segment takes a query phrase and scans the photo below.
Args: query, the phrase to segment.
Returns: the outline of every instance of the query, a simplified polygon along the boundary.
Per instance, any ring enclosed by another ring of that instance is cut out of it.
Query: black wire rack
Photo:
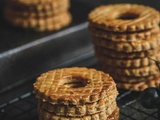
[[[1,105],[0,106],[0,119],[3,120],[38,120],[37,111],[37,100],[35,95],[34,92],[29,92],[25,94],[16,98]],[[117,101],[118,105],[120,108],[120,120],[158,120],[157,113],[157,109],[146,109],[141,106],[139,102],[138,97],[140,93],[138,92],[122,90],[119,90],[119,96],[117,97]]]

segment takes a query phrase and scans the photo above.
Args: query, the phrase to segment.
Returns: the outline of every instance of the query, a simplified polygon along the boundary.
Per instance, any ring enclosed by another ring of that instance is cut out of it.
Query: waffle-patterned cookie
[[[115,67],[126,68],[135,68],[144,67],[152,65],[155,65],[155,61],[153,61],[153,59],[159,61],[160,61],[160,53],[157,54],[152,56],[141,58],[127,59],[123,59],[111,57],[110,56],[99,53],[99,54],[97,53],[98,60],[102,63],[103,63],[107,65],[111,65]]]
[[[95,37],[94,36],[93,41],[95,45],[95,46],[99,46],[107,48],[113,50],[120,52],[139,52],[148,50],[153,49],[159,47],[160,43],[160,34],[158,33],[159,34],[152,35],[152,37],[148,39],[144,40],[140,40],[127,42],[114,42],[110,40],[106,39],[99,38]]]
[[[151,29],[149,29],[137,32],[122,33],[114,32],[107,31],[93,27],[94,26],[90,25],[89,28],[92,34],[96,37],[108,39],[112,41],[121,42],[133,41],[138,40],[145,39],[149,39],[151,35],[159,32],[159,27],[157,26]]]
[[[82,68],[74,67],[72,68],[65,68],[53,70],[47,72],[42,74],[41,76],[37,78],[36,82],[34,84],[34,89],[37,96],[39,98],[49,102],[53,104],[71,104],[76,105],[81,104],[92,103],[109,96],[113,94],[112,93],[117,91],[115,82],[109,74],[105,74],[104,72],[98,71],[94,69]]]
[[[117,105],[116,107],[113,103],[113,106],[109,106],[115,108],[110,110],[112,111],[108,111],[110,112],[109,114],[105,111],[103,111],[90,115],[83,116],[79,117],[75,117],[61,116],[56,115],[47,111],[43,109],[39,109],[39,119],[42,120],[107,120],[105,119],[112,117],[108,115],[113,115],[111,114],[117,111],[118,113],[117,108],[118,110]]]
[[[39,102],[39,107],[43,109],[48,111],[49,112],[56,114],[54,115],[70,116],[75,117],[89,115],[97,113],[101,111],[105,111],[105,109],[107,113],[107,110],[108,110],[109,114],[112,108],[109,107],[112,106],[116,106],[116,102],[114,101],[116,101],[117,93],[113,93],[113,95],[106,98],[105,98],[93,103],[90,103],[82,105],[73,105],[53,104],[50,103],[45,101],[44,103],[43,101],[39,99],[38,104]],[[109,108],[109,109],[106,108]]]
[[[130,83],[116,82],[118,88],[131,90],[138,91],[142,91],[147,88],[150,87],[159,87],[160,83],[160,77],[152,79],[151,79],[147,81],[140,82],[134,83]]]
[[[121,32],[131,32],[140,31],[153,28],[159,24],[160,19],[158,10],[155,9],[148,6],[141,5],[135,4],[112,4],[110,5],[103,5],[94,9],[89,15],[89,23],[95,27],[103,29],[108,31]]]
[[[111,57],[119,59],[130,59],[141,58],[139,59],[146,57],[146,56],[150,57],[148,56],[153,56],[160,53],[160,50],[158,45],[157,48],[153,49],[145,50],[147,51],[133,52],[128,53],[126,52],[118,52],[114,50],[108,49],[104,47],[96,46],[94,46],[94,47],[96,54],[103,54],[108,56]]]
[[[112,114],[108,116],[107,120],[119,120],[119,108],[117,107],[115,111],[114,110]]]

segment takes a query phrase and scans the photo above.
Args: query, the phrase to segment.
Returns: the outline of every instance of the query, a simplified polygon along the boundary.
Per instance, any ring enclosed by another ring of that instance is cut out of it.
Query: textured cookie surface
[[[38,97],[39,98],[54,104],[58,103],[59,104],[80,104],[91,103],[97,101],[106,97],[112,95],[112,92],[117,91],[115,82],[114,82],[112,77],[105,73],[94,69],[82,68],[75,67],[71,68],[66,68],[48,71],[39,76],[34,84],[34,89]]]
[[[124,52],[119,52],[114,50],[108,49],[104,47],[98,46],[94,46],[96,54],[100,54],[107,55],[107,56],[119,59],[132,59],[139,58],[139,59],[149,56],[147,57],[152,56],[153,56],[160,53],[160,50],[158,46],[156,47],[158,48],[153,49],[145,50],[147,51],[133,52],[128,52],[130,53]]]
[[[138,91],[142,91],[147,88],[150,87],[159,87],[160,83],[160,77],[152,79],[151,79],[147,81],[140,82],[134,83],[129,83],[117,82],[117,87],[120,88],[130,90]]]
[[[12,0],[12,2],[18,4],[23,5],[27,5],[25,6],[29,5],[28,6],[40,4],[50,3],[54,3],[55,5],[53,6],[57,6],[60,2],[61,3],[68,1],[67,2],[70,0]]]
[[[152,36],[152,37],[148,39],[139,40],[135,41],[125,42],[114,42],[110,40],[101,38],[94,37],[93,40],[95,46],[99,46],[104,47],[108,49],[114,50],[120,52],[124,52],[128,53],[139,52],[145,51],[150,49],[154,49],[158,47],[159,47],[160,43],[160,33],[153,35]]]
[[[143,67],[151,65],[154,65],[155,63],[154,59],[155,60],[160,61],[160,55],[159,53],[152,56],[140,58],[128,59],[123,59],[111,57],[110,56],[99,53],[99,54],[97,53],[98,60],[101,62],[106,64],[107,65],[111,66],[111,65],[115,67],[126,68],[136,68]]]
[[[143,77],[152,75],[156,75],[159,74],[159,70],[157,66],[158,65],[153,64],[153,65],[143,67],[135,68],[122,68],[114,67],[110,65],[102,64],[105,66],[107,66],[105,67],[110,69],[105,69],[110,73],[114,72],[115,73],[118,75],[128,76],[141,77],[139,76]]]
[[[110,111],[114,110],[116,106],[117,106],[115,100],[116,102],[117,93],[113,93],[113,95],[106,98],[105,98],[93,103],[90,103],[82,105],[68,105],[56,104],[52,104],[48,102],[43,102],[43,101],[39,99],[39,107],[43,108],[43,109],[52,113],[56,115],[68,116],[75,117],[89,115],[97,113],[101,111],[106,111],[106,113],[110,113]]]
[[[137,32],[128,32],[130,33],[124,32],[120,32],[122,33],[117,32],[113,32],[107,31],[100,29],[94,27],[90,25],[89,28],[93,35],[97,37],[108,39],[112,41],[117,41],[121,42],[132,41],[137,40],[146,39],[150,38],[151,35],[159,32],[159,27],[157,26],[151,29],[149,29]]]
[[[25,18],[32,17],[37,18],[44,17],[42,18],[46,17],[51,16],[62,13],[66,11],[68,11],[68,10],[70,6],[69,4],[65,4],[60,6],[54,7],[56,8],[52,7],[52,5],[45,4],[40,7],[41,10],[38,10],[38,7],[37,9],[35,8],[39,6],[38,5],[35,7],[30,7],[32,6],[27,7],[23,7],[20,5],[16,5],[13,3],[9,3],[11,4],[7,4],[5,8],[6,14],[10,14],[16,16],[16,17]]]
[[[41,109],[39,109],[39,119],[42,120],[65,120],[63,119],[68,120],[105,120],[109,118],[111,119],[111,117],[116,118],[118,118],[119,115],[117,114],[119,111],[119,109],[116,105],[115,108],[113,110],[112,109],[108,115],[106,111],[102,111],[91,115],[88,115],[80,117],[75,117],[59,116],[54,114],[46,111],[47,110]]]
[[[68,12],[64,12],[60,14],[55,16],[55,15],[49,17],[43,18],[44,17],[40,18],[36,18],[32,17],[30,18],[25,18],[17,16],[14,14],[7,14],[6,12],[5,16],[8,21],[14,25],[20,27],[28,28],[32,29],[36,31],[45,31],[58,30],[65,26],[66,26],[71,22],[72,18],[70,13]]]
[[[158,25],[159,21],[159,12],[153,8],[146,6],[135,4],[114,4],[110,5],[103,5],[99,7],[92,11],[89,15],[89,23],[98,28],[99,28],[110,31],[121,32],[129,32],[140,31],[153,28],[153,27]]]
[[[66,7],[70,7],[70,1],[68,0],[60,0],[62,1],[57,0],[53,0],[50,2],[44,1],[46,2],[41,3],[27,4],[26,4],[22,2],[22,3],[17,1],[17,0],[13,1],[10,1],[9,4],[11,6],[15,9],[17,9],[17,11],[21,11],[23,12],[25,11],[38,13],[39,12],[46,12],[53,11],[55,14],[59,9],[63,9],[63,7],[66,8]],[[24,0],[26,1],[28,0]]]

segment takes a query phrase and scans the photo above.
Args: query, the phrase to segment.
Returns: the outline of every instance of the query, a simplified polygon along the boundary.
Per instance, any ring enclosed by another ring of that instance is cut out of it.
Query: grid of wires
[[[34,93],[33,92],[29,92],[19,97],[0,105],[0,116],[1,120],[38,120],[37,111],[37,100]],[[157,109],[146,109],[141,106],[138,99],[139,93],[140,92],[127,91],[123,90],[119,90],[119,96],[117,97],[117,101],[118,105],[120,108],[120,120],[158,120],[157,113]]]

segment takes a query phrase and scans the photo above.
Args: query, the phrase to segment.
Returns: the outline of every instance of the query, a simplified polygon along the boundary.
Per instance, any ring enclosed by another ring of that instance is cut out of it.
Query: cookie
[[[148,39],[144,40],[131,41],[127,42],[114,42],[110,40],[101,38],[93,37],[93,42],[95,46],[105,47],[105,48],[113,50],[120,52],[128,52],[126,53],[135,52],[139,52],[148,50],[153,49],[159,47],[160,43],[160,33],[153,35],[152,36],[152,37]]]
[[[141,5],[135,4],[111,4],[109,5],[102,5],[98,7],[91,11],[88,17],[89,23],[93,26],[104,30],[118,32],[134,32],[141,31],[154,28],[156,26],[158,26],[160,19],[159,15],[159,11],[155,9],[148,6]]]
[[[39,76],[34,84],[34,89],[36,94],[38,98],[49,102],[53,104],[63,104],[68,105],[70,104],[77,105],[81,104],[92,103],[111,95],[112,95],[113,92],[118,94],[118,92],[116,88],[116,85],[113,79],[110,75],[100,71],[98,71],[94,69],[82,68],[74,67],[72,68],[63,68],[49,71]]]
[[[110,72],[110,74],[114,79],[117,84],[117,82],[130,83],[137,83],[141,82],[146,81],[157,78],[158,77],[160,77],[160,74],[145,76],[141,76],[135,77],[137,76],[132,76],[118,75],[112,72],[111,74]],[[106,71],[107,73],[107,70]]]
[[[39,119],[42,120],[65,120],[63,119],[68,120],[106,120],[108,118],[112,118],[110,117],[114,115],[114,112],[118,113],[117,108],[118,110],[117,106],[113,106],[115,105],[109,107],[114,107],[114,109],[110,111],[110,112],[109,116],[106,112],[107,111],[102,111],[95,114],[78,117],[75,117],[61,116],[56,115],[52,113],[45,111],[47,110],[41,109],[39,111]]]
[[[7,20],[12,24],[15,26],[26,28],[28,29],[29,28],[36,31],[45,31],[58,30],[70,24],[72,18],[70,13],[69,12],[65,12],[60,14],[59,15],[47,17],[48,18],[24,18],[18,17],[13,14],[5,14],[5,16],[6,20]]]
[[[111,57],[119,59],[132,59],[139,58],[143,58],[147,56],[153,56],[160,53],[160,50],[158,45],[157,48],[146,50],[147,51],[133,52],[128,53],[126,52],[119,52],[114,50],[108,49],[104,47],[98,46],[94,46],[95,52],[97,54],[103,54],[108,56]]]
[[[108,39],[112,41],[121,42],[133,41],[138,40],[145,39],[149,39],[151,35],[159,32],[159,27],[157,26],[151,29],[149,29],[137,32],[133,32],[125,33],[125,32],[123,33],[106,31],[101,29],[96,28],[91,25],[90,24],[89,29],[94,36],[96,37]]]
[[[156,64],[154,63],[156,62],[151,59],[153,59],[159,61],[160,61],[160,53],[156,54],[152,56],[148,56],[141,58],[127,59],[123,59],[111,57],[107,55],[101,53],[97,53],[96,55],[99,61],[107,65],[111,65],[115,67],[124,68],[135,68],[144,67],[152,65]]]
[[[110,73],[114,72],[115,73],[118,75],[128,76],[141,77],[147,76],[160,74],[159,69],[155,64],[148,66],[136,68],[123,68],[113,67],[113,65],[107,65],[104,63],[100,63],[104,65],[102,66],[107,68],[105,70],[109,72]]]
[[[38,13],[45,12],[54,11],[52,12],[56,13],[60,10],[68,7],[69,9],[70,5],[70,1],[68,0],[60,0],[62,1],[54,0],[50,1],[52,2],[47,2],[47,1],[43,3],[29,4],[30,5],[26,4],[20,4],[15,1],[12,1],[8,2],[9,7],[10,6],[17,11],[27,12],[32,13],[30,12]]]
[[[151,79],[147,81],[140,82],[134,83],[130,83],[116,82],[118,88],[123,89],[131,90],[138,91],[142,91],[147,88],[150,87],[159,87],[160,83],[160,77],[152,79]]]
[[[13,5],[15,4],[11,3],[7,5],[6,4],[5,10],[6,8],[7,14],[11,14],[13,15],[14,13],[14,16],[22,18],[28,18],[32,17],[36,18],[43,17],[43,18],[45,17],[52,16],[57,14],[62,13],[66,11],[68,11],[69,7],[69,4],[65,4],[62,6],[60,6],[56,8],[52,8],[48,10],[44,10],[38,11],[33,9],[27,8],[29,9],[25,9],[24,7],[17,5]]]
[[[115,111],[110,115],[108,116],[107,120],[119,120],[119,108],[117,107]]]
[[[74,117],[78,116],[77,117],[88,115],[95,114],[101,111],[105,111],[105,109],[107,113],[107,108],[110,108],[110,106],[116,106],[116,102],[114,101],[116,101],[117,93],[113,94],[113,95],[103,99],[100,99],[99,101],[92,103],[90,103],[82,105],[70,105],[56,104],[52,104],[46,101],[42,101],[40,98],[38,102],[39,103],[39,107],[47,111],[55,114],[56,115],[69,116]],[[108,109],[109,111],[112,109]]]
[[[16,5],[29,8],[30,7],[31,7],[38,10],[42,10],[42,8],[48,9],[49,8],[55,8],[60,6],[66,4],[70,3],[70,0],[60,0],[62,1],[56,0],[13,0],[10,2]]]

